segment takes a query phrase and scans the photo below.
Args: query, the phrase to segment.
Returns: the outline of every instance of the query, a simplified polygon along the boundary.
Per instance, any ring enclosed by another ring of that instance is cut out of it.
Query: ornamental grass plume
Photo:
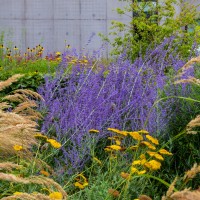
[[[200,115],[199,115],[197,116],[196,117],[196,118],[192,120],[188,123],[186,128],[187,134],[197,134],[197,131],[194,130],[194,128],[200,127]]]
[[[175,79],[174,83],[177,84],[184,84],[188,83],[196,85],[198,87],[200,87],[200,79],[194,77],[187,74],[187,71],[194,68],[194,64],[196,64],[200,63],[200,56],[193,58],[186,63],[179,71],[177,75],[176,77],[175,75]],[[188,134],[197,134],[197,131],[196,131],[192,129],[196,128],[200,126],[200,115],[197,115],[195,119],[191,120],[187,125],[186,130]]]
[[[41,115],[32,108],[37,107],[37,105],[33,99],[43,99],[38,93],[28,90],[19,89],[13,92],[13,94],[3,97],[0,101],[0,145],[0,157],[5,157],[3,156],[15,154],[19,151],[25,155],[25,154],[29,155],[30,152],[29,149],[31,145],[36,144],[36,139],[35,141],[34,134],[38,133],[37,127],[37,123],[33,120],[41,118]],[[14,82],[23,75],[15,75],[5,81],[0,81],[0,92],[5,88]],[[8,101],[16,103],[20,103],[16,107],[12,109],[10,105],[3,101]],[[12,110],[11,113],[8,109]],[[6,137],[4,136],[6,132]]]
[[[200,191],[199,189],[193,190],[190,188],[181,189],[179,192],[175,187],[176,182],[177,182],[178,179],[177,176],[170,186],[167,192],[166,191],[166,195],[162,197],[162,200],[199,200],[200,198]],[[186,187],[189,180],[193,179],[199,172],[200,174],[200,165],[194,164],[194,165],[191,169],[186,172],[182,180],[184,187]]]
[[[46,177],[40,176],[30,176],[26,178],[19,177],[13,174],[4,173],[0,173],[0,180],[3,181],[8,181],[14,183],[31,184],[35,184],[44,186],[51,191],[53,186],[62,196],[64,200],[65,199],[67,198],[67,194],[59,184],[52,179]]]
[[[17,199],[22,200],[53,200],[53,199],[46,195],[39,193],[31,193],[33,194],[18,192],[20,193],[17,193],[13,195],[6,197],[1,198],[1,200],[17,200],[15,199],[19,200]],[[55,198],[54,200],[56,200]]]
[[[5,170],[11,171],[12,169],[16,168],[20,168],[23,166],[10,162],[4,162],[0,163],[0,171]]]
[[[191,191],[188,189],[184,189],[184,190],[176,192],[175,192],[169,197],[162,197],[162,200],[199,200],[200,198],[200,191],[197,190]]]

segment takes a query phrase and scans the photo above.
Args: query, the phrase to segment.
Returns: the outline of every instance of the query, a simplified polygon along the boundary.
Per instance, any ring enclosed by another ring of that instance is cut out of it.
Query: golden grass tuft
[[[32,176],[25,178],[19,177],[13,174],[1,173],[0,174],[0,180],[3,181],[7,181],[15,183],[29,184],[34,183],[32,184],[37,184],[42,185],[46,187],[51,190],[52,186],[58,191],[62,194],[63,198],[65,199],[67,198],[67,194],[59,184],[52,179],[46,177],[40,176]]]
[[[193,167],[189,170],[186,172],[185,173],[184,179],[185,181],[191,179],[193,179],[199,172],[200,174],[200,165],[198,165],[195,163]]]
[[[17,81],[19,81],[17,80],[25,75],[17,74],[15,75],[14,75],[6,80],[7,81],[0,81],[0,91],[1,91],[12,84],[13,83]]]
[[[140,200],[151,200],[153,199],[148,196],[146,195],[141,195],[137,198]]]
[[[187,71],[189,69],[193,67],[193,64],[198,63],[200,63],[200,56],[199,56],[195,58],[193,58],[189,61],[182,67],[177,75],[176,77],[175,75],[175,79],[179,79],[174,82],[175,84],[186,83],[190,83],[194,84],[198,86],[200,86],[200,79],[194,78],[196,77],[189,76],[186,78],[182,78],[182,77]],[[197,131],[195,131],[192,129],[200,126],[200,115],[197,116],[197,117],[189,122],[186,128],[187,133],[190,134],[197,134]]]
[[[177,183],[177,177],[172,183],[169,188],[165,196],[162,197],[162,200],[200,200],[200,189],[195,190],[191,190],[186,188],[184,190],[180,191],[178,191],[174,192],[175,186],[176,181]],[[200,165],[194,164],[194,165],[190,170],[186,172],[184,177],[183,178],[184,184],[186,184],[190,179],[194,178],[197,174],[198,173],[200,173]]]
[[[36,144],[36,139],[35,141],[34,135],[38,132],[37,127],[37,123],[33,120],[39,119],[42,117],[40,113],[37,112],[33,109],[38,106],[33,99],[38,99],[42,100],[42,97],[37,93],[33,91],[25,89],[20,89],[13,92],[13,94],[5,96],[3,100],[20,103],[10,112],[5,111],[5,109],[11,107],[7,102],[0,102],[0,157],[5,158],[5,156],[12,155],[18,153],[13,147],[17,145],[22,147],[21,154],[26,154],[30,155],[29,149],[31,145]],[[5,81],[0,81],[0,91],[10,85],[14,82],[18,80],[23,75],[15,75]]]
[[[40,193],[32,194],[24,193],[20,193],[22,194],[13,195],[6,197],[5,197],[0,200],[14,200],[18,199],[25,200],[52,200],[50,197]]]
[[[198,191],[190,191],[187,189],[185,189],[185,190],[173,193],[170,198],[173,200],[200,200],[200,192]]]
[[[200,56],[199,56],[195,58],[193,58],[186,63],[179,71],[179,72],[175,78],[180,78],[185,74],[187,70],[193,67],[193,64],[198,63],[200,63]]]
[[[187,124],[186,128],[187,134],[197,134],[197,131],[194,131],[193,128],[200,127],[200,115],[199,115],[197,116],[196,117],[196,118],[192,120]]]
[[[168,196],[164,196],[163,195],[162,200],[199,200],[200,198],[200,192],[197,190],[191,191],[188,189],[184,189],[184,190],[176,192],[175,191],[172,195]]]
[[[20,168],[23,166],[10,162],[2,162],[4,163],[0,163],[0,170],[8,170],[9,171],[15,168]]]

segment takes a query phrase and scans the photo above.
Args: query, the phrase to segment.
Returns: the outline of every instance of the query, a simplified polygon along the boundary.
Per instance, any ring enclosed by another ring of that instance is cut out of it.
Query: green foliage
[[[183,57],[187,57],[190,52],[192,46],[194,42],[200,45],[200,27],[197,20],[199,16],[199,12],[197,11],[197,7],[191,4],[182,2],[182,0],[179,4],[177,0],[165,0],[161,3],[157,3],[157,1],[133,0],[135,1],[125,0],[128,4],[128,6],[121,8],[117,8],[117,13],[120,15],[129,15],[130,21],[128,25],[122,22],[118,21],[112,21],[112,25],[110,34],[114,38],[113,42],[104,36],[102,37],[112,44],[113,48],[112,54],[117,55],[125,50],[127,51],[129,57],[133,60],[140,54],[144,54],[146,50],[149,46],[153,46],[161,42],[165,37],[169,37],[175,34],[177,42],[181,45],[176,46]],[[180,14],[176,13],[175,6],[179,6],[181,10]]]
[[[44,82],[44,76],[42,74],[38,73],[34,73],[29,75],[27,74],[26,74],[17,81],[13,83],[8,87],[1,91],[0,97],[2,97],[6,95],[7,94],[9,94],[15,90],[20,89],[32,89],[30,90],[36,91],[39,86]],[[2,77],[1,75],[0,78],[0,79],[3,78],[3,79],[9,76],[7,74]]]

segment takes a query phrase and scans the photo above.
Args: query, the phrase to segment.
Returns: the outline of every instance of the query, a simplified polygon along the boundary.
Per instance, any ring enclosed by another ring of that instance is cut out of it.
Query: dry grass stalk
[[[200,127],[200,115],[198,115],[195,119],[191,120],[187,125],[186,130],[188,134],[197,134],[197,131],[194,131],[193,128]]]
[[[0,102],[0,108],[1,110],[12,107],[6,102]]]
[[[1,91],[5,88],[9,86],[13,83],[15,82],[20,78],[24,76],[25,75],[17,74],[15,75],[14,75],[6,80],[7,81],[0,81],[0,91]]]
[[[199,63],[200,61],[200,56],[199,56],[195,58],[193,58],[186,63],[180,70],[178,74],[175,78],[179,78],[183,76],[186,72],[186,71],[194,66],[191,66],[195,63]]]
[[[0,170],[9,170],[9,171],[13,169],[14,168],[20,168],[23,166],[16,164],[15,164],[11,162],[2,162],[4,163],[0,163]]]
[[[173,194],[175,185],[177,181],[177,176],[171,184],[167,191],[166,196],[164,196],[163,195],[162,200],[170,200],[170,196]]]
[[[31,97],[35,99],[44,100],[41,95],[38,94],[38,93],[31,90],[25,89],[20,89],[16,90],[12,93],[17,94],[15,93],[20,94],[21,94],[25,96],[26,98],[26,96]]]
[[[189,170],[186,172],[185,173],[184,179],[185,181],[191,179],[193,179],[199,172],[200,174],[200,165],[198,165],[195,163],[193,167]]]
[[[25,115],[26,115],[27,118],[34,120],[41,119],[42,117],[42,116],[39,112],[35,111],[32,107],[37,107],[37,104],[33,101],[25,101],[27,102],[23,102],[18,105],[14,110],[13,108],[13,112],[18,114]]]
[[[162,200],[200,200],[200,188],[196,190],[191,191],[190,189],[185,189],[181,191],[173,192],[174,190],[174,186],[177,180],[177,177],[170,186],[165,196],[162,197]],[[200,173],[200,165],[194,164],[194,165],[190,170],[186,172],[184,178],[183,177],[184,183],[185,185],[188,181],[189,180],[195,177],[197,173]]]
[[[175,192],[175,193],[171,195],[171,199],[174,200],[200,200],[200,192],[198,191],[190,191],[186,189],[184,190],[179,192]]]
[[[51,200],[50,197],[49,197],[45,195],[40,193],[32,194],[25,193],[21,193],[21,194],[14,195],[2,198],[2,200],[14,200],[18,199],[25,200]]]
[[[148,196],[146,195],[141,195],[137,198],[140,200],[151,200],[153,199]]]
[[[1,143],[0,148],[0,156],[10,155],[12,154],[16,154],[16,152],[13,147],[15,146],[13,145],[18,145],[22,146],[24,151],[28,151],[29,147],[34,144],[36,143],[36,141],[34,137],[34,135],[37,131],[36,127],[37,123],[29,119],[28,117],[17,114],[10,112],[4,112],[0,109],[0,139]]]
[[[177,75],[176,77],[175,75],[175,79],[180,78],[185,74],[188,69],[192,68],[194,63],[200,63],[200,56],[199,56],[195,58],[193,58],[189,61],[182,67]],[[190,76],[187,77],[189,78],[183,79],[183,78],[179,80],[177,80],[176,79],[175,84],[184,83],[192,83],[197,85],[200,86],[200,80],[194,77]]]
[[[181,79],[174,82],[175,84],[186,83],[192,83],[198,85],[196,86],[200,86],[200,80],[194,77],[189,76],[187,79]]]
[[[16,183],[30,184],[31,183],[36,184],[43,185],[50,189],[51,189],[52,186],[56,188],[61,194],[62,192],[63,197],[66,198],[67,198],[67,194],[59,184],[52,179],[46,177],[38,176],[31,176],[27,178],[24,178],[18,177],[12,174],[0,173],[0,180],[8,181]]]
[[[32,99],[42,99],[42,97],[37,93],[30,90],[24,89],[20,89],[13,92],[13,95],[4,96],[4,100],[14,101],[15,102],[19,102],[20,104],[14,108],[12,112],[5,112],[4,109],[9,107],[9,104],[4,102],[0,102],[0,142],[1,140],[0,147],[0,157],[8,155],[17,154],[13,147],[16,145],[22,146],[23,150],[19,153],[27,152],[31,153],[27,150],[31,147],[30,146],[36,143],[34,136],[37,131],[37,123],[33,120],[42,118],[40,113],[36,112],[33,108],[38,106]],[[20,75],[15,75],[5,81],[0,82],[0,90],[10,85],[19,78],[22,76]]]

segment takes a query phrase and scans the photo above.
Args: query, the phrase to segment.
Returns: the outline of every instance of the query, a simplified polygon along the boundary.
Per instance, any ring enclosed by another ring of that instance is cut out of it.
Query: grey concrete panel
[[[80,46],[80,34],[81,36],[80,27],[80,21],[78,20],[55,20],[54,23],[54,47],[55,51],[60,51],[64,50],[67,45],[69,45],[73,48],[76,48],[79,52]]]
[[[15,45],[21,49],[24,48],[25,44],[25,33],[23,24],[21,20],[0,20],[0,32],[4,31],[4,45],[7,46],[15,46]]]
[[[80,5],[79,1],[81,0],[67,0],[63,1],[59,0],[54,0],[54,19],[80,19]]]
[[[26,23],[26,47],[28,47],[32,48],[40,44],[45,48],[45,52],[52,51],[54,48],[53,39],[54,41],[53,28],[53,21],[51,20],[27,20]]]
[[[107,4],[107,0],[82,0],[81,3],[81,19],[105,19],[107,18],[106,13]]]
[[[64,48],[65,44],[65,40],[78,50],[84,47],[91,50],[93,49],[97,49],[102,45],[102,41],[98,34],[99,33],[108,34],[111,23],[111,20],[116,20],[128,24],[132,17],[132,13],[131,12],[121,16],[114,11],[117,8],[122,8],[132,1],[106,0],[0,0],[0,31],[4,30],[7,36],[5,38],[8,42],[13,41],[17,46],[21,45],[24,49],[29,46],[34,47],[40,43],[45,47],[46,51],[58,51]],[[196,4],[200,0],[187,0],[187,2]],[[180,7],[176,6],[177,13],[180,13]],[[93,32],[95,33],[90,42],[88,42]],[[163,0],[158,0],[161,4]],[[122,35],[125,33],[120,33],[118,34]]]
[[[99,36],[98,34],[100,33],[107,34],[107,31],[106,20],[82,20],[81,23],[81,49],[96,50],[98,50],[102,45],[102,40]]]
[[[25,0],[25,15],[26,19],[53,19],[53,12],[54,14],[53,7],[53,0]]]
[[[24,17],[24,0],[0,0],[0,19],[23,19]]]

